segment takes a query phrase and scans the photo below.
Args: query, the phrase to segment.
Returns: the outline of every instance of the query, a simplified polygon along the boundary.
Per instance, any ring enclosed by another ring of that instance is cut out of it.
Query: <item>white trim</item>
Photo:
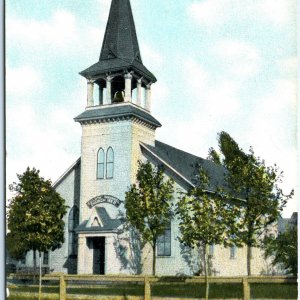
[[[125,106],[130,105],[128,106],[133,106],[149,114],[149,111],[143,107],[136,104],[137,103],[129,102],[120,102],[122,103],[112,104],[97,105],[86,107],[86,110],[94,110],[105,109],[109,107],[116,107]]]
[[[52,187],[56,188],[56,187],[65,176],[76,166],[81,159],[81,157],[80,157],[64,172],[52,185]]]

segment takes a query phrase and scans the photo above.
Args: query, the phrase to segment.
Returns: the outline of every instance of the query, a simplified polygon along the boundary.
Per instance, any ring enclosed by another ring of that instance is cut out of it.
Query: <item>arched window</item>
[[[112,148],[110,146],[107,151],[106,160],[106,178],[111,179],[109,178],[113,178],[114,168],[114,153]]]
[[[100,148],[97,155],[97,179],[103,179],[104,177],[104,169],[105,157],[104,150],[101,148]]]
[[[77,255],[77,235],[75,231],[75,229],[79,224],[79,210],[77,206],[73,206],[69,212],[68,223],[69,242],[68,249],[69,255]]]

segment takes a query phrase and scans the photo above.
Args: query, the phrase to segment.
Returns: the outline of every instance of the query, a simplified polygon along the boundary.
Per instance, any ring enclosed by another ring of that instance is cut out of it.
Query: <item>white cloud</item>
[[[227,72],[232,75],[240,77],[241,76],[245,77],[254,75],[260,70],[261,59],[257,48],[252,44],[237,40],[224,39],[217,42],[213,49],[213,51],[221,61],[225,68]]]
[[[154,101],[153,105],[161,106],[162,103],[166,101],[166,99],[168,99],[170,95],[170,91],[168,87],[162,82],[161,82],[154,84],[152,87],[152,99],[155,99],[155,103]]]
[[[221,26],[233,20],[236,22],[237,20],[242,21],[248,21],[265,22],[277,26],[284,26],[291,23],[295,23],[296,7],[296,0],[242,0],[244,1],[236,0],[205,0],[199,1],[194,1],[194,2],[187,7],[187,14],[194,22],[200,25],[215,27],[216,26]]]
[[[223,116],[227,116],[235,113],[238,108],[238,103],[237,96],[239,87],[238,83],[226,78],[221,80],[216,80],[210,72],[194,59],[189,58],[184,61],[182,69],[183,70],[182,74],[184,82],[184,86],[189,87],[187,98],[194,108],[194,112],[198,111],[205,112],[205,114],[211,115],[216,117]]]
[[[7,36],[9,41],[11,40],[21,42],[32,45],[33,48],[46,45],[52,47],[52,50],[60,50],[64,48],[68,47],[69,44],[74,44],[77,39],[76,32],[76,28],[75,17],[71,13],[64,11],[57,10],[53,15],[50,20],[45,20],[41,21],[24,19],[13,18],[9,18],[7,22]]]
[[[9,138],[7,141],[7,162],[6,179],[8,184],[16,180],[16,173],[23,173],[28,166],[37,168],[41,171],[41,175],[54,181],[64,172],[73,161],[79,157],[80,149],[80,126],[74,123],[72,110],[69,110],[65,107],[56,107],[55,111],[48,111],[44,113],[38,110],[29,102],[25,102],[16,106],[7,107],[7,135]]]
[[[6,26],[7,45],[10,53],[17,50],[28,55],[37,60],[41,58],[48,60],[54,56],[57,60],[60,56],[67,57],[71,57],[74,59],[79,56],[84,56],[87,62],[90,57],[93,59],[97,58],[100,44],[104,35],[104,24],[93,27],[86,22],[82,24],[78,18],[70,12],[62,10],[56,10],[49,19],[40,20],[21,18],[20,17],[8,18]],[[39,57],[36,57],[36,53],[39,53]],[[101,13],[105,14],[108,12],[104,11]],[[100,16],[99,20],[103,20]]]
[[[239,86],[234,82],[229,80],[225,80],[221,82],[217,86],[208,90],[206,96],[204,100],[206,102],[205,106],[205,110],[216,117],[222,116],[224,117],[232,115],[235,115],[239,107],[238,92]]]
[[[223,2],[216,0],[211,0],[207,1],[194,1],[192,4],[188,6],[187,11],[188,15],[197,23],[201,25],[203,25],[210,26],[219,24],[220,25],[224,22],[225,22],[226,15],[224,13],[224,6],[226,7],[227,6],[229,1],[227,0],[221,1]]]
[[[279,25],[284,25],[293,22],[295,25],[296,17],[297,5],[297,1],[293,0],[255,0],[253,7],[253,12],[263,19],[269,21],[274,24]]]
[[[209,76],[207,72],[202,65],[198,63],[195,59],[189,58],[185,59],[183,59],[182,66],[183,78],[184,76],[186,86],[188,86],[195,94],[199,93],[199,91],[203,92],[206,88],[207,84],[208,84]]]
[[[298,61],[297,57],[288,57],[277,62],[277,65],[279,70],[282,74],[284,77],[291,78],[296,78],[297,75]]]
[[[238,98],[239,84],[229,79],[222,79],[218,80],[201,64],[197,60],[190,58],[178,58],[182,70],[181,75],[178,79],[182,87],[185,87],[184,92],[181,96],[180,101],[176,101],[176,109],[173,108],[173,116],[164,116],[163,127],[158,132],[158,138],[179,148],[203,157],[206,157],[210,146],[214,145],[217,132],[224,130],[227,123],[232,123],[232,118],[238,113],[240,106],[240,102]],[[177,97],[173,93],[171,97]],[[185,114],[186,110],[188,110],[189,114]]]
[[[18,100],[24,99],[24,97],[32,95],[35,92],[41,90],[44,84],[43,81],[42,76],[38,70],[33,67],[29,65],[24,65],[26,66],[22,66],[15,68],[11,68],[9,65],[6,70],[6,92],[15,99]]]
[[[164,61],[164,59],[161,53],[157,51],[154,47],[152,47],[148,44],[144,42],[141,42],[140,45],[140,50],[142,57],[143,63],[152,71],[159,70],[162,68]]]

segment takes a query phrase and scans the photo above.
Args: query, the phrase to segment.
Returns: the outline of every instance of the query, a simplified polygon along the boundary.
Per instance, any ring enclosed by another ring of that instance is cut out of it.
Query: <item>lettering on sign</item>
[[[119,199],[113,196],[109,195],[101,195],[93,198],[86,203],[89,208],[91,208],[96,205],[100,203],[108,203],[113,205],[117,207],[119,207],[122,201]]]

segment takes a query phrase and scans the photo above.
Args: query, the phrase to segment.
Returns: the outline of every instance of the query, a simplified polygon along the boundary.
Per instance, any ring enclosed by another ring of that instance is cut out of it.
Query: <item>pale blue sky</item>
[[[246,150],[253,145],[256,154],[266,159],[268,164],[277,163],[284,172],[284,187],[287,192],[297,184],[296,111],[296,0],[178,0],[174,1],[148,0],[131,0],[143,62],[159,79],[153,87],[153,102],[152,113],[164,126],[157,130],[157,139],[202,157],[206,157],[209,147],[217,147],[216,134],[225,129]],[[6,0],[6,10],[7,134],[7,183],[16,179],[15,173],[22,173],[28,165],[41,169],[41,175],[54,181],[80,156],[80,126],[72,119],[83,111],[86,103],[86,81],[78,73],[98,60],[111,0]],[[295,198],[286,209],[285,216],[289,216],[297,207]]]

